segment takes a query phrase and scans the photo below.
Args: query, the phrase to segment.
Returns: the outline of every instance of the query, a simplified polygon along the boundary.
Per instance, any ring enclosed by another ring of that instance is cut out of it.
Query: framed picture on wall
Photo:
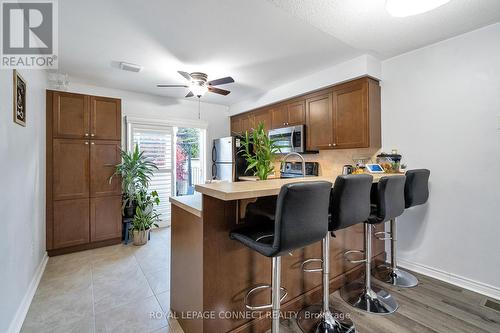
[[[27,89],[26,82],[22,76],[15,70],[13,70],[13,110],[14,122],[22,126],[26,126],[26,91]]]

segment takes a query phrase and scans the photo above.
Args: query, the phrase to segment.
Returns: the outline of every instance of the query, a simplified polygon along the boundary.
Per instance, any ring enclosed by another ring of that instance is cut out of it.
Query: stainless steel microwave
[[[304,153],[306,148],[305,143],[305,125],[297,125],[299,126],[294,126],[276,129],[270,130],[269,135],[270,138],[276,141],[277,145],[281,146],[281,153],[289,153],[291,152]]]

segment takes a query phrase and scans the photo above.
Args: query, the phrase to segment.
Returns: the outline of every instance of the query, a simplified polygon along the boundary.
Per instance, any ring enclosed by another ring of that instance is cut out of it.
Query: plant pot
[[[150,229],[146,230],[133,230],[133,244],[137,246],[140,246],[146,244],[148,240],[149,236]]]

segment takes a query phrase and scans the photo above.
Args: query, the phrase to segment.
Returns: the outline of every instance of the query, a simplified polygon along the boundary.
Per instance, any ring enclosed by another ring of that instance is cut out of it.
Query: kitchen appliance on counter
[[[295,126],[269,130],[269,138],[275,140],[277,145],[281,146],[281,153],[286,154],[292,152],[300,153],[304,153],[306,148],[305,143],[305,125],[299,125]]]
[[[216,180],[237,181],[240,176],[248,176],[252,175],[251,172],[244,173],[248,164],[243,156],[241,156],[238,152],[241,146],[240,142],[241,138],[237,137],[225,137],[223,138],[215,139],[213,143],[212,154],[212,179]]]
[[[354,169],[355,168],[351,165],[344,165],[342,171],[342,175],[348,175],[353,173]]]
[[[302,162],[285,162],[283,170],[279,173],[281,178],[294,178],[303,177],[302,168]],[[318,176],[319,172],[319,162],[305,162],[305,171],[306,169],[305,176]]]

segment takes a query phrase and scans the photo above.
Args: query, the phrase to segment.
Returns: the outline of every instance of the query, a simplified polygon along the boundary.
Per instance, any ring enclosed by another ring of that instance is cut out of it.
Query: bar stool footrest
[[[343,254],[344,260],[348,261],[350,263],[355,264],[362,263],[366,262],[366,259],[353,260],[348,257],[349,255],[354,254],[362,254],[366,253],[362,250],[350,250],[348,251],[347,251]]]
[[[271,289],[273,287],[270,285],[259,285],[249,290],[244,299],[245,307],[248,309],[253,311],[266,310],[272,309],[272,304],[253,305],[249,304],[248,300],[251,295],[261,290],[267,289]],[[287,297],[288,293],[289,292],[285,289],[286,288],[280,287],[281,295],[280,299],[280,303]]]
[[[392,234],[393,233],[384,231],[374,232],[374,237],[379,240],[385,241],[386,240],[392,240],[393,238]]]
[[[310,263],[316,262],[320,262],[321,264],[321,265],[323,264],[323,260],[320,258],[311,258],[313,259],[309,259],[302,262],[301,267],[304,272],[322,272],[323,270],[322,266],[320,268],[306,268],[304,267]]]

